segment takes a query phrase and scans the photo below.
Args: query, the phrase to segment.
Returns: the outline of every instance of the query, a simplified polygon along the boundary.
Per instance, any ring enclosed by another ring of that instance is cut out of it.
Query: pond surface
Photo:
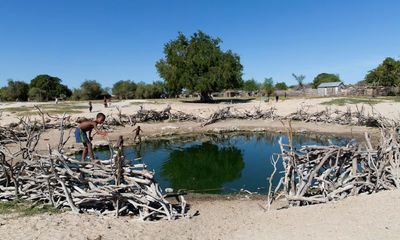
[[[162,188],[170,187],[175,190],[184,189],[189,192],[225,194],[238,192],[242,189],[265,194],[267,190],[267,180],[273,169],[270,160],[272,155],[280,152],[278,141],[280,137],[284,143],[288,142],[287,135],[276,133],[265,133],[239,134],[234,134],[205,135],[203,134],[184,138],[164,139],[148,141],[124,149],[126,160],[132,163],[145,163],[149,170],[154,170],[156,179]],[[295,135],[293,139],[294,146],[299,147],[303,145],[328,145],[329,141],[335,144],[344,145],[348,143],[350,139],[342,139],[324,136]],[[108,149],[95,149],[95,159],[110,159],[110,153]],[[278,184],[280,172],[277,172],[274,179],[274,184]],[[282,164],[278,162],[278,171],[282,171]],[[80,154],[76,154],[77,159],[81,158]]]

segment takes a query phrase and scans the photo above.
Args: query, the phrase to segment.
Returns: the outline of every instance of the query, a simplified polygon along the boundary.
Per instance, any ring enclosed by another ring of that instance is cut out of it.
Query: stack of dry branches
[[[281,152],[280,156],[284,169],[284,174],[272,195],[276,194],[280,191],[284,194],[290,205],[295,206],[319,203],[324,203],[329,201],[342,199],[348,196],[363,194],[367,194],[380,191],[400,188],[400,146],[396,127],[388,127],[386,126],[381,129],[381,141],[375,149],[372,145],[369,136],[365,134],[365,144],[350,143],[345,146],[338,146],[334,145],[326,146],[304,146],[298,151],[294,149],[291,143],[291,130],[289,134],[289,144],[284,144],[280,140]],[[276,167],[277,161],[273,161],[274,167]]]
[[[232,109],[229,106],[224,108],[215,111],[215,112],[211,114],[209,118],[204,120],[204,121],[201,126],[205,126],[216,122],[221,120],[230,119],[273,119],[277,118],[276,114],[275,113],[276,109],[273,107],[263,110],[259,108],[255,108],[252,110],[248,110],[240,111],[236,109]]]
[[[120,108],[118,106],[117,109],[118,113],[117,118],[111,115],[106,117],[106,121],[108,125],[122,125],[128,124],[132,126],[136,124],[136,123],[140,123],[152,121],[162,121],[166,120],[183,121],[197,121],[201,120],[201,118],[192,114],[188,114],[180,111],[176,111],[172,112],[170,104],[167,107],[160,111],[152,110],[146,110],[141,107],[135,114],[131,115],[123,114]]]
[[[308,110],[308,107],[304,106],[300,107],[297,111],[284,118],[286,119],[306,122],[310,122],[333,123],[343,125],[352,125],[372,127],[379,127],[380,116],[376,114],[367,114],[363,105],[359,108],[356,104],[356,111],[352,111],[349,106],[345,111],[341,111],[336,108],[333,112],[328,106],[324,110],[310,113]]]
[[[1,145],[0,152],[0,200],[24,199],[41,203],[49,203],[59,208],[68,207],[75,212],[94,212],[100,214],[131,215],[138,214],[143,220],[162,219],[160,218],[173,219],[185,216],[187,211],[186,202],[181,194],[174,194],[178,201],[175,205],[167,201],[153,178],[153,173],[147,170],[144,164],[125,165],[122,144],[120,144],[110,160],[95,163],[78,161],[67,157],[63,154],[63,146],[66,141],[63,137],[63,123],[61,123],[61,134],[58,149],[48,148],[48,154],[37,154],[34,150],[39,140],[40,131],[32,132],[27,132],[27,142],[15,141],[13,145],[14,151],[5,145]]]

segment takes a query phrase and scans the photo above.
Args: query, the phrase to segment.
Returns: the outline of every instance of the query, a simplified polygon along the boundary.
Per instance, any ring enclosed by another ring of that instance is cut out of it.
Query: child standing
[[[138,127],[133,130],[134,133],[135,131],[134,142],[136,142],[136,138],[138,138],[139,142],[137,143],[141,143],[141,139],[140,132],[143,132],[140,127],[139,125]]]
[[[81,122],[75,130],[75,135],[76,143],[81,143],[84,145],[84,149],[82,155],[82,162],[86,159],[88,151],[91,161],[94,161],[94,156],[91,142],[92,138],[91,133],[93,129],[95,129],[96,133],[102,136],[104,136],[108,133],[101,131],[98,130],[98,125],[103,124],[106,118],[104,114],[102,113],[98,113],[95,120],[94,121],[90,120]],[[89,135],[88,137],[87,133],[88,131]]]

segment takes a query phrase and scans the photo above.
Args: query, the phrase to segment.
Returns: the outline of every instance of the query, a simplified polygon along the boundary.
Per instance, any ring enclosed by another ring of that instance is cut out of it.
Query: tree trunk
[[[213,101],[209,94],[207,93],[209,92],[200,92],[200,101],[202,102],[206,102],[208,103]]]

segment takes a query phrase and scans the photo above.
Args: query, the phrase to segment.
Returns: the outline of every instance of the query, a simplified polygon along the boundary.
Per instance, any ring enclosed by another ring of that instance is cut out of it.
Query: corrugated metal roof
[[[317,87],[320,88],[326,88],[333,87],[337,87],[343,84],[342,82],[328,82],[326,83],[322,83]]]

